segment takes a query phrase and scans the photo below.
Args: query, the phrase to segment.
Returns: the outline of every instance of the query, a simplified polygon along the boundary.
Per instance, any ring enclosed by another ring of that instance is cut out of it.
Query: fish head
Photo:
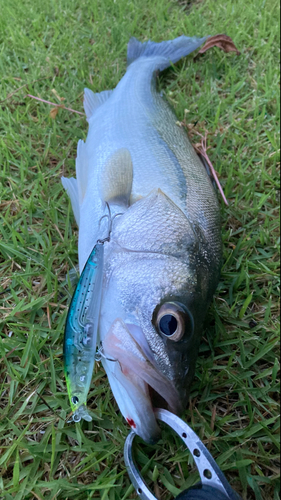
[[[101,311],[99,328],[103,351],[103,363],[116,400],[122,413],[135,432],[148,442],[154,441],[160,433],[153,410],[155,406],[164,406],[176,414],[180,414],[187,403],[189,385],[194,371],[208,289],[205,272],[198,272],[198,241],[193,229],[185,215],[163,192],[159,190],[135,203],[117,221],[110,240],[105,249],[105,270]]]

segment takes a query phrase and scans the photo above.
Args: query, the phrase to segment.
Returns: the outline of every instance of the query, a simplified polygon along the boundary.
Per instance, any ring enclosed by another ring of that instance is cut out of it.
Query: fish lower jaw
[[[141,410],[137,402],[137,411],[133,411],[133,409],[127,407],[125,412],[122,412],[127,422],[133,431],[143,439],[147,443],[152,445],[158,442],[161,436],[161,431],[158,425],[155,413],[157,409],[166,409],[171,412],[177,414],[179,413],[178,409],[171,406],[163,396],[157,390],[147,383],[141,380],[137,388],[138,392],[138,403],[142,401],[141,406],[142,406]],[[126,376],[130,376],[128,372]]]
[[[165,389],[162,384],[159,386],[153,377],[148,377],[144,376],[144,372],[136,374],[136,372],[120,363],[122,378],[118,377],[124,387],[129,388],[125,381],[130,381],[131,387],[134,386],[135,399],[139,401],[141,400],[146,402],[146,411],[150,414],[150,418],[154,420],[155,416],[154,411],[159,408],[166,409],[175,414],[179,414],[181,411],[181,406],[175,398],[171,397],[171,387],[168,385]],[[133,418],[129,416],[125,416],[126,420],[132,428],[137,432],[136,426]]]
[[[168,380],[163,378],[163,376],[158,374],[154,367],[148,362],[144,364],[140,363],[138,364],[136,359],[136,364],[132,366],[128,367],[124,361],[119,362],[122,374],[126,379],[131,381],[138,390],[149,402],[152,409],[157,408],[161,408],[166,409],[176,414],[180,413],[181,409],[178,398],[174,397],[176,390],[172,384]]]

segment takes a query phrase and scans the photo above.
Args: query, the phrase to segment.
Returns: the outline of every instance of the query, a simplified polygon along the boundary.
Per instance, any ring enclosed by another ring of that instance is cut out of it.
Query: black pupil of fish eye
[[[72,399],[72,403],[75,404],[77,404],[79,401],[78,397],[76,396],[75,395]]]
[[[161,317],[159,324],[159,327],[161,332],[166,336],[170,336],[174,334],[176,332],[177,328],[177,320],[174,315],[168,314]]]

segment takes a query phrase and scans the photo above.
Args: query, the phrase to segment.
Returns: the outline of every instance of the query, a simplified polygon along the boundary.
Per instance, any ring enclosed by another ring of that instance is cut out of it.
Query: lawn
[[[0,0],[1,21],[0,34],[0,319],[0,498],[7,500],[50,500],[98,498],[102,500],[128,500],[137,498],[124,467],[123,447],[129,428],[118,410],[102,367],[97,362],[88,401],[94,418],[92,423],[69,424],[70,409],[63,371],[62,348],[65,319],[73,289],[68,274],[77,264],[77,228],[69,202],[59,178],[74,175],[77,142],[88,134],[85,116],[59,108],[57,115],[49,105],[25,96],[29,94],[82,112],[83,88],[87,86],[97,92],[115,87],[126,70],[126,46],[130,36],[160,41],[184,34],[201,36],[225,33],[231,37],[242,55],[226,54],[215,47],[194,61],[191,55],[160,76],[159,85],[195,144],[199,141],[198,133],[208,133],[208,154],[217,171],[229,203],[228,207],[221,202],[224,261],[220,283],[207,319],[189,405],[184,416],[206,445],[232,485],[245,500],[279,500],[279,364],[278,360],[279,268],[279,67],[279,5],[277,0],[208,0],[204,1],[132,0],[21,0]],[[137,440],[136,457],[148,483],[159,499],[168,500],[198,480],[195,466],[183,444],[164,426],[162,438],[153,448]]]

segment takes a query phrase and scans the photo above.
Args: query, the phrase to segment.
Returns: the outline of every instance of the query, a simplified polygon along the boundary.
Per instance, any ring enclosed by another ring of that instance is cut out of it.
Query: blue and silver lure
[[[69,397],[73,414],[73,421],[78,422],[82,419],[88,421],[93,420],[86,407],[87,396],[89,391],[94,366],[96,350],[98,324],[99,318],[101,300],[104,254],[104,240],[97,242],[89,256],[81,275],[72,299],[67,316],[64,339],[64,367]]]

